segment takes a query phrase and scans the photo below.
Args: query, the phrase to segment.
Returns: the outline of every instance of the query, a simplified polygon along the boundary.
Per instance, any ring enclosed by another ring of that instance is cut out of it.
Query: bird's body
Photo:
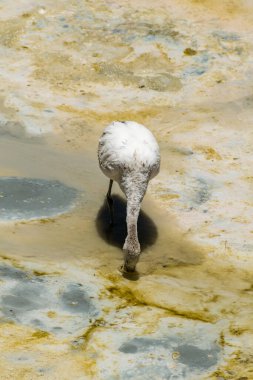
[[[125,122],[113,122],[105,129],[99,141],[98,156],[100,167],[103,173],[110,178],[110,184],[107,196],[112,218],[112,200],[110,195],[112,182],[116,180],[127,199],[127,222],[128,234],[123,249],[126,252],[124,269],[127,271],[134,271],[140,252],[137,229],[137,223],[141,202],[145,194],[149,180],[158,174],[160,166],[160,158],[159,147],[152,133],[142,125],[132,121]]]

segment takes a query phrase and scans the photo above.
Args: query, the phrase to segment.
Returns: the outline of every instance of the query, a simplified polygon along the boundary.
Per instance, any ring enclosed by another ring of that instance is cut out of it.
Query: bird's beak
[[[139,254],[134,254],[128,251],[126,253],[125,251],[125,256],[123,270],[125,272],[134,272],[135,270],[135,268],[139,260]]]

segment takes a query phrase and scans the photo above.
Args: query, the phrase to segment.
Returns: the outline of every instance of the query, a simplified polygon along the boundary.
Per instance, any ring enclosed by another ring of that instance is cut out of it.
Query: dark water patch
[[[89,294],[85,291],[83,287],[81,287],[77,284],[69,284],[67,288],[64,292],[61,297],[61,302],[63,306],[63,307],[72,312],[77,313],[87,313],[92,316],[96,314],[96,310],[90,299],[90,298]]]
[[[211,195],[210,188],[209,184],[202,178],[198,178],[200,179],[197,179],[197,185],[196,192],[195,196],[193,200],[197,205],[201,205],[209,200]]]
[[[210,183],[205,179],[201,177],[201,178],[197,177],[199,178],[189,178],[189,183],[186,188],[182,198],[184,197],[187,204],[190,210],[192,210],[198,208],[202,206],[207,202],[208,202],[211,197],[212,193],[212,184]]]
[[[44,327],[45,327],[41,320],[37,319],[33,319],[32,321],[31,319],[31,325],[37,328],[41,328],[40,329]]]
[[[213,31],[213,36],[221,40],[228,41],[236,41],[240,40],[240,36],[238,34],[224,31],[215,31],[214,33]]]
[[[214,59],[214,55],[213,57],[209,52],[204,52],[200,54],[195,58],[195,60],[194,61],[200,64],[206,64],[210,61]]]
[[[182,76],[186,78],[190,76],[200,76],[206,73],[207,69],[206,67],[196,66],[189,66],[191,67],[187,67],[185,71],[183,72]]]
[[[69,210],[73,205],[77,195],[77,191],[73,188],[68,187],[59,181],[52,181],[41,179],[10,177],[0,177],[0,219],[5,220],[36,219],[49,217],[63,213]]]
[[[136,360],[144,360],[152,354],[153,365],[151,366],[152,370],[156,370],[161,373],[161,379],[171,379],[172,374],[177,379],[183,379],[187,378],[194,373],[199,373],[210,370],[213,367],[218,364],[219,359],[219,355],[221,351],[220,347],[214,342],[208,342],[205,348],[199,346],[195,339],[185,338],[179,335],[160,338],[154,338],[144,337],[136,338],[124,343],[119,347],[119,351],[128,355],[132,354],[136,355]],[[168,358],[174,358],[176,365],[169,373],[166,364]],[[144,378],[147,379],[146,372],[143,372]]]
[[[122,345],[119,349],[119,351],[126,353],[134,353],[138,352],[138,346],[134,343],[127,342],[127,343],[122,344]]]
[[[4,264],[0,264],[0,279],[5,278],[7,279],[22,280],[27,278],[27,273],[21,270]]]
[[[69,282],[66,283],[62,277],[54,275],[40,277],[34,276],[32,272],[25,272],[6,265],[0,265],[0,279],[2,278],[0,285],[0,312],[3,320],[7,321],[11,321],[25,325],[58,335],[68,335],[87,327],[92,323],[92,318],[96,317],[101,313],[93,301],[94,295],[94,289],[90,286],[88,287],[84,284],[80,284]],[[50,318],[49,312],[54,315]]]
[[[8,315],[9,313],[17,315],[21,312],[21,313],[33,310],[38,310],[46,307],[48,302],[46,297],[42,294],[46,293],[43,285],[37,283],[37,284],[33,282],[31,285],[28,283],[20,283],[12,288],[10,291],[10,294],[4,295],[2,298],[2,311]]]
[[[186,345],[182,345],[178,346],[178,351],[180,355],[179,361],[184,364],[191,368],[203,370],[208,369],[216,364],[217,364],[218,358],[219,349],[218,346],[213,346],[213,348],[209,349],[201,349],[193,345],[189,344],[184,344]]]
[[[166,40],[170,39],[175,40],[179,39],[180,34],[175,27],[171,22],[167,22],[162,24],[151,23],[147,21],[141,21],[135,22],[134,20],[128,22],[118,23],[112,31],[114,33],[122,36],[122,40],[127,42],[135,40],[141,38],[148,41],[155,39],[159,39]],[[109,28],[109,32],[111,31]]]

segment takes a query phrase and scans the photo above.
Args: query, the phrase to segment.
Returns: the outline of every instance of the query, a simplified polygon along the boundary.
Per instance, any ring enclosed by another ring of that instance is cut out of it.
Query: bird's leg
[[[108,191],[106,196],[110,214],[110,225],[112,226],[114,224],[114,220],[113,205],[113,200],[111,195],[111,191],[113,183],[113,180],[110,179]]]

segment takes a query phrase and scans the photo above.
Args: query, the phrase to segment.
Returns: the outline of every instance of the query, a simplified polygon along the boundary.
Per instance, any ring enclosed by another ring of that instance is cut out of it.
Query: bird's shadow
[[[122,248],[127,234],[126,217],[126,201],[121,197],[117,195],[113,195],[114,221],[113,227],[110,224],[110,216],[108,207],[106,199],[101,207],[98,212],[96,219],[96,225],[97,231],[100,237],[105,240],[109,244],[118,247]],[[139,215],[138,222],[138,235],[142,252],[146,248],[154,244],[157,239],[158,235],[158,231],[156,225],[152,220],[145,212],[141,210]]]

